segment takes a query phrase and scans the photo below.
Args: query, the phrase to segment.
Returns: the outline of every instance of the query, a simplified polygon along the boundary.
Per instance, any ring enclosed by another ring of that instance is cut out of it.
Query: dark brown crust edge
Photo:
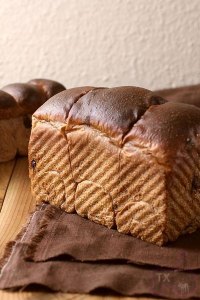
[[[48,99],[58,93],[66,89],[63,85],[58,82],[46,79],[34,79],[26,83],[16,83],[5,86],[0,90],[0,119],[6,119],[15,118],[29,114],[31,114]]]

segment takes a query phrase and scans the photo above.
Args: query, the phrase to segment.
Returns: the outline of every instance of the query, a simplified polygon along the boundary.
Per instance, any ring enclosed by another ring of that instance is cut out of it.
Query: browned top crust
[[[77,125],[86,125],[94,128],[110,138],[117,145],[124,148],[125,151],[135,151],[139,147],[148,153],[152,153],[160,163],[168,165],[181,149],[185,150],[199,142],[200,136],[200,109],[191,105],[180,103],[167,102],[150,91],[145,89],[133,87],[100,88],[88,87],[81,87],[67,90],[57,94],[39,108],[34,115],[37,119],[55,122],[62,122],[66,124],[66,130],[75,130]]]
[[[152,92],[142,88],[127,86],[128,87],[105,88],[83,87],[67,90],[57,95],[52,98],[40,108],[37,111],[34,115],[35,117],[49,121],[58,121],[67,123],[67,129],[71,128],[77,125],[87,125],[93,127],[109,136],[115,138],[121,145],[123,138],[132,127],[151,105],[160,104],[166,102],[160,97],[154,96]]]
[[[50,99],[48,100],[48,104],[44,104],[35,112],[34,116],[41,120],[52,121],[56,121],[66,123],[67,121],[68,115],[71,108],[74,104],[80,98],[90,91],[91,90],[95,88],[93,87],[89,87],[85,86],[87,87],[80,87],[76,88],[68,89],[58,94],[57,94]]]
[[[65,90],[65,87],[59,83],[55,81],[43,79],[34,79],[26,83],[16,83],[8,85],[4,87],[0,90],[0,119],[6,119],[13,118],[28,114],[31,114],[48,99],[55,94]]]
[[[165,98],[166,100],[176,102],[184,103],[194,105],[200,107],[200,84],[196,85],[186,86],[183,87],[173,88],[156,91],[155,94]]]
[[[186,150],[190,148],[200,141],[200,109],[191,105],[180,103],[167,102],[166,104],[151,106],[137,123],[131,130],[127,136],[126,135],[125,143],[129,142],[133,145],[144,149],[148,149],[158,157],[160,161],[165,163],[172,159],[172,161],[180,150]]]
[[[48,99],[62,91],[65,90],[65,87],[61,84],[57,82],[51,80],[43,79],[33,79],[29,81],[28,84],[35,85],[36,87],[40,87],[41,89],[44,93],[47,99]]]

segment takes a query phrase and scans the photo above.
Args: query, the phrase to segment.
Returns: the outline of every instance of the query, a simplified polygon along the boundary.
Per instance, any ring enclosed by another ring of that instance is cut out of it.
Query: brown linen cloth
[[[50,205],[46,207],[46,213],[40,220],[40,227],[45,225],[45,232],[41,233],[41,229],[39,227],[31,241],[31,245],[27,250],[27,255],[31,261],[44,261],[64,255],[68,255],[79,261],[108,261],[116,260],[130,263],[145,264],[183,270],[191,270],[200,269],[200,231],[180,237],[177,241],[171,243],[164,247],[160,247],[140,240],[129,235],[121,234],[116,230],[107,228],[101,225],[94,223],[75,214],[68,214]]]
[[[193,105],[200,107],[200,84],[196,84],[198,85],[185,86],[176,88],[172,88],[155,91],[155,94],[160,96],[164,98],[169,101],[184,103],[185,103]]]
[[[177,299],[185,299],[193,297],[200,297],[200,287],[199,254],[199,246],[194,243],[199,244],[199,232],[190,236],[189,247],[184,248],[184,242],[180,242],[179,246],[175,247],[170,246],[170,251],[174,251],[175,260],[170,259],[169,264],[171,269],[158,266],[163,264],[162,259],[167,265],[167,257],[159,253],[165,249],[145,243],[129,236],[119,234],[114,230],[109,230],[102,226],[95,224],[76,215],[71,215],[64,212],[49,205],[43,205],[40,209],[33,214],[24,234],[19,241],[17,241],[7,262],[2,269],[0,280],[0,289],[22,289],[33,284],[38,284],[49,288],[55,291],[85,293],[97,291],[102,288],[106,288],[124,295],[151,295]],[[193,269],[193,271],[183,271],[172,269],[172,263],[176,260],[182,259],[183,267],[180,264],[181,269]],[[143,263],[147,260],[143,255],[148,256],[148,265],[139,265],[133,264],[141,259]],[[148,247],[154,247],[149,256],[148,255]],[[180,246],[183,251],[184,255],[179,257]],[[52,247],[54,245],[50,257],[48,257],[48,252]],[[69,254],[73,259],[72,261],[69,256],[61,256],[61,254]],[[113,246],[111,241],[107,248],[106,246],[109,240],[113,241]],[[141,244],[141,253],[139,256],[139,245]],[[153,250],[156,260],[151,260],[153,257]],[[136,248],[136,260],[134,257],[134,252]],[[44,259],[48,258],[48,261],[38,261]],[[137,248],[135,245],[136,241],[138,243]],[[192,268],[190,266],[190,261],[192,264]],[[129,250],[125,249],[130,246]],[[37,262],[33,261],[37,258]]]

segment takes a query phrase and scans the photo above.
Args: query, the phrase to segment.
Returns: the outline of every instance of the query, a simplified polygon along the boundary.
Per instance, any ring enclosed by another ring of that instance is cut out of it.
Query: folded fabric
[[[45,286],[54,291],[58,291],[76,293],[85,293],[94,292],[104,288],[127,296],[140,295],[146,294],[177,299],[186,299],[192,297],[200,297],[199,273],[195,273],[175,271],[157,267],[152,269],[147,267],[128,264],[121,264],[89,263],[69,261],[51,261],[35,263],[36,262],[28,262],[24,260],[24,244],[18,243],[7,264],[3,269],[0,281],[0,288],[15,289],[26,288],[32,284],[37,284]]]
[[[12,248],[12,252],[1,271],[0,284],[0,289],[23,289],[34,284],[42,285],[55,291],[82,293],[96,292],[103,288],[128,296],[145,294],[178,299],[186,299],[192,297],[200,297],[200,289],[199,280],[200,276],[199,259],[199,232],[181,238],[176,242],[162,248],[143,242],[132,237],[120,234],[116,230],[111,230],[75,215],[66,213],[50,205],[42,205],[31,217],[22,235]],[[173,268],[173,263],[179,267]],[[181,271],[176,268],[186,270]]]
[[[116,230],[107,228],[101,225],[94,223],[75,214],[68,214],[57,208],[50,205],[45,206],[45,213],[42,217],[35,233],[30,242],[27,252],[27,256],[30,260],[37,261],[45,261],[59,256],[68,255],[79,261],[100,261],[115,260],[138,264],[145,264],[183,270],[191,270],[200,269],[200,231],[180,237],[177,241],[171,243],[164,247],[160,247],[140,240],[131,236],[121,234]]]

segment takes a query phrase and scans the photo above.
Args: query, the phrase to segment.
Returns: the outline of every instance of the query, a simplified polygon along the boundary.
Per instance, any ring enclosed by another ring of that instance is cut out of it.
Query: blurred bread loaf
[[[31,127],[31,121],[32,113],[48,99],[54,95],[64,90],[66,88],[59,83],[51,80],[43,79],[35,79],[25,83],[17,83],[8,85],[4,87],[0,90],[0,162],[8,161],[14,158],[16,154],[23,155],[27,155],[28,149],[28,143],[30,135]]]
[[[165,98],[167,100],[171,102],[172,101],[173,102],[184,103],[197,106],[198,107],[200,107],[200,84],[195,85],[185,86],[175,88],[171,88],[155,91],[155,94]]]

